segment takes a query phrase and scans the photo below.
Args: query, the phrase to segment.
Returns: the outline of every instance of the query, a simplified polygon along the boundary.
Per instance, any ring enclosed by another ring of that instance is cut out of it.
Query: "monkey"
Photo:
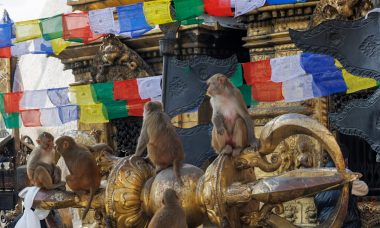
[[[181,185],[182,181],[180,177],[180,170],[185,156],[183,146],[179,137],[174,127],[171,122],[170,117],[163,111],[163,107],[161,103],[157,101],[152,101],[144,104],[143,122],[142,129],[138,141],[136,150],[134,156],[138,156],[141,157],[146,148],[147,150],[149,160],[154,164],[155,168],[156,174],[170,166],[173,165],[173,170],[176,177]]]
[[[187,225],[185,212],[181,205],[181,203],[177,194],[173,189],[169,188],[170,189],[165,190],[162,201],[162,207],[155,213],[148,226],[148,228],[187,228]]]
[[[89,210],[95,193],[98,189],[100,185],[101,178],[100,171],[97,165],[94,157],[91,153],[87,147],[77,144],[73,138],[68,136],[62,136],[56,140],[56,148],[57,152],[61,154],[67,166],[70,173],[66,178],[67,185],[75,192],[85,191],[90,193],[90,197],[89,202],[83,214],[82,219],[85,218]]]
[[[254,133],[254,124],[249,114],[241,92],[233,85],[225,75],[221,74],[216,74],[207,80],[208,89],[207,90],[207,94],[211,97],[210,102],[213,109],[212,116],[213,129],[212,132],[212,145],[217,153],[226,154],[231,154],[236,157],[245,147],[250,146],[254,148],[255,150],[259,148],[259,142]]]
[[[47,132],[43,132],[38,136],[37,141],[38,146],[33,149],[27,162],[27,174],[30,181],[32,185],[48,190],[59,188],[64,188],[65,183],[61,181],[61,171],[59,167],[55,165],[54,160],[54,150],[53,152],[54,144],[54,136]]]

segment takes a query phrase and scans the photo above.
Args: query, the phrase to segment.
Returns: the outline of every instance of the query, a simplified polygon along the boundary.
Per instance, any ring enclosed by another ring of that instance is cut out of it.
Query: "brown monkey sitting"
[[[101,178],[99,169],[97,165],[94,157],[91,153],[87,147],[81,146],[76,143],[74,139],[68,136],[62,136],[56,140],[56,149],[61,155],[64,159],[70,173],[66,178],[67,185],[75,192],[85,191],[90,193],[90,197],[89,202],[83,214],[82,219],[86,217],[87,212],[88,212],[95,193],[100,185]]]
[[[38,137],[37,142],[38,146],[33,149],[27,162],[27,174],[30,181],[33,185],[41,188],[49,190],[58,188],[62,187],[64,189],[65,183],[61,181],[61,169],[54,164],[54,154],[53,150],[54,144],[54,138],[51,134],[47,132],[42,132]]]
[[[208,87],[207,92],[211,98],[210,101],[213,109],[212,122],[214,126],[212,132],[212,145],[218,153],[227,154],[233,154],[233,156],[237,156],[246,146],[251,146],[258,150],[259,143],[254,134],[254,125],[250,116],[242,95],[238,89],[233,85],[225,75],[220,74],[216,74],[207,81]]]
[[[156,168],[156,173],[172,165],[174,173],[178,181],[182,183],[180,176],[180,171],[184,157],[184,153],[183,146],[178,135],[177,134],[175,129],[171,122],[170,118],[167,114],[163,112],[163,107],[161,103],[156,101],[145,103],[144,109],[142,130],[138,140],[135,156],[142,156],[142,155],[147,147],[148,156]]]
[[[148,228],[187,228],[186,217],[185,212],[181,205],[180,201],[176,193],[173,189],[167,189],[164,193],[162,202],[163,206],[155,213],[148,226]]]

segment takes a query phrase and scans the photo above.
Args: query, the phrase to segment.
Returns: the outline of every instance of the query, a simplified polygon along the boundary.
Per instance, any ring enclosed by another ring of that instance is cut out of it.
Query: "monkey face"
[[[62,155],[64,152],[68,150],[71,146],[75,145],[75,143],[74,139],[68,136],[63,136],[59,138],[56,141],[55,149],[58,153]]]
[[[44,137],[42,138],[37,140],[38,145],[45,151],[52,151],[52,150],[54,146],[54,139],[53,139],[49,137]]]
[[[212,97],[223,93],[225,89],[227,82],[228,84],[228,79],[225,75],[221,74],[214,74],[207,82],[208,87],[207,92],[207,94]]]

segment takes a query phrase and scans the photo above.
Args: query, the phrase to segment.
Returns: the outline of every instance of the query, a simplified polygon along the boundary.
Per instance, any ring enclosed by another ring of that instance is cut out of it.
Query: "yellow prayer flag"
[[[93,96],[93,90],[91,86],[92,85],[82,85],[78,86],[73,86],[69,88],[69,98],[71,103],[73,104],[82,105],[86,105],[95,104],[95,102]]]
[[[335,65],[342,70],[342,73],[343,77],[348,89],[347,90],[347,94],[356,92],[362,90],[370,88],[377,86],[377,81],[374,79],[361,77],[353,75],[343,68],[342,64],[337,60],[335,60]]]
[[[146,20],[149,25],[158,25],[173,22],[173,19],[171,18],[170,9],[170,0],[153,0],[155,1],[144,2],[143,9]]]
[[[42,35],[39,24],[41,22],[38,20],[31,20],[27,21],[15,22],[16,34],[16,42],[21,42],[25,41],[42,37]]]
[[[101,102],[100,104],[86,105],[81,105],[80,108],[80,122],[83,123],[89,124],[94,123],[105,123],[109,122],[106,117],[105,112],[106,114],[106,110],[103,104]]]
[[[64,50],[68,47],[70,46],[71,42],[65,41],[64,39],[60,38],[52,40],[51,41],[53,52],[57,55],[58,55]]]

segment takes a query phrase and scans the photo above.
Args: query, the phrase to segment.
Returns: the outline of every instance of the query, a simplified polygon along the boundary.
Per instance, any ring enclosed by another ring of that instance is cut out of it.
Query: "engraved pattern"
[[[362,52],[364,54],[369,57],[375,57],[379,56],[380,52],[379,47],[380,43],[380,39],[376,38],[374,35],[370,35],[362,42],[359,48]]]
[[[187,85],[178,75],[174,77],[172,81],[169,82],[169,87],[173,89],[169,90],[169,96],[173,97],[177,96],[181,96],[184,92],[187,86]]]

